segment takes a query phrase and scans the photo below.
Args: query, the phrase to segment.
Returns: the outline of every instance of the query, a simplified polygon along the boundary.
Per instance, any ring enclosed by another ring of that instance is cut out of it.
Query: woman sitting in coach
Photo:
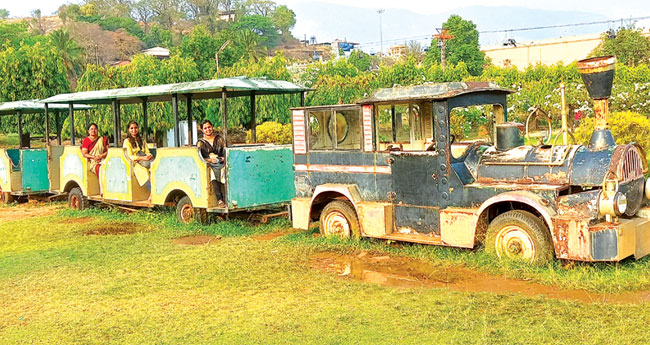
[[[213,176],[211,180],[212,187],[218,201],[218,207],[222,208],[226,207],[221,189],[224,183],[223,168],[225,161],[225,141],[221,136],[215,135],[214,128],[212,124],[208,119],[202,123],[203,138],[198,140],[197,146],[200,150],[202,156],[211,168]]]
[[[87,129],[88,136],[83,141],[81,147],[82,155],[89,161],[88,169],[97,176],[99,176],[99,169],[102,161],[107,155],[109,146],[107,137],[99,136],[98,125],[92,122]]]
[[[139,133],[139,127],[136,121],[132,120],[128,124],[128,129],[129,135],[124,141],[123,146],[126,150],[127,155],[134,163],[134,173],[139,184],[150,190],[151,189],[149,181],[149,170],[151,167],[153,156],[150,152],[145,142]]]

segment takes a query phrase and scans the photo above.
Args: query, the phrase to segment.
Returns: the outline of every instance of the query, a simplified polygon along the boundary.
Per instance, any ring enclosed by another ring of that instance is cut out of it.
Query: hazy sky
[[[650,15],[650,1],[645,0],[619,0],[615,2],[610,0],[572,1],[552,0],[529,2],[510,0],[492,0],[488,2],[479,0],[432,1],[406,0],[397,1],[393,0],[359,0],[355,1],[345,0],[322,0],[318,2],[332,3],[369,8],[403,8],[413,10],[423,14],[434,14],[451,10],[455,8],[478,5],[489,6],[514,6],[532,8],[562,10],[577,10],[598,13],[613,19],[622,17]],[[28,16],[33,9],[40,9],[44,15],[52,14],[62,4],[71,2],[80,3],[82,1],[48,0],[0,0],[0,7],[9,10],[11,17],[18,17]],[[289,5],[299,3],[309,3],[309,1],[293,0],[279,0],[275,2]]]

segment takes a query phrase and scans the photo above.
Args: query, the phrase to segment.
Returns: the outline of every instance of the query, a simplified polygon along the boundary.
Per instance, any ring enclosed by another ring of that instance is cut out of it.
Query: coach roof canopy
[[[20,101],[17,101],[0,103],[0,115],[15,115],[18,111],[25,114],[44,113],[45,111],[45,103],[41,101],[37,100],[24,100]],[[49,110],[61,111],[65,111],[69,110],[69,104],[50,104],[48,106]],[[92,107],[82,104],[74,105],[74,110],[81,110],[92,109]]]
[[[172,95],[177,94],[180,99],[185,99],[185,94],[191,94],[194,100],[198,99],[217,98],[221,97],[222,91],[226,91],[228,97],[248,96],[252,94],[259,95],[286,94],[303,92],[313,90],[287,81],[242,77],[221,79],[148,86],[104,90],[88,91],[56,95],[41,101],[48,103],[77,103],[100,104],[109,104],[114,100],[119,100],[121,104],[138,103],[145,99],[152,102],[165,101],[171,101]]]

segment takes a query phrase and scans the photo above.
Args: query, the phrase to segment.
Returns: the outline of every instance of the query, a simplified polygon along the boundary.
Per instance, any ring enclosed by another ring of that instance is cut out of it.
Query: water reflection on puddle
[[[373,255],[365,252],[355,255],[345,255],[329,252],[323,252],[315,255],[312,260],[312,268],[330,273],[346,279],[352,279],[369,283],[399,288],[446,288],[450,290],[468,292],[486,292],[498,294],[505,294],[516,293],[531,297],[543,295],[549,298],[579,301],[589,303],[593,302],[616,303],[640,303],[650,301],[650,291],[634,292],[619,294],[611,294],[595,293],[582,290],[566,290],[556,286],[549,286],[527,281],[513,279],[491,275],[459,266],[443,267],[436,266],[422,261],[399,257],[392,257],[384,255]]]

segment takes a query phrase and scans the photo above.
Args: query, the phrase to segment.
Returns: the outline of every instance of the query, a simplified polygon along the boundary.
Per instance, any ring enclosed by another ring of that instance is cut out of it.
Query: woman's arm
[[[127,139],[124,140],[123,147],[124,148],[126,149],[126,153],[128,158],[135,162],[140,161],[142,157],[135,154],[134,149],[130,142],[127,137]]]

